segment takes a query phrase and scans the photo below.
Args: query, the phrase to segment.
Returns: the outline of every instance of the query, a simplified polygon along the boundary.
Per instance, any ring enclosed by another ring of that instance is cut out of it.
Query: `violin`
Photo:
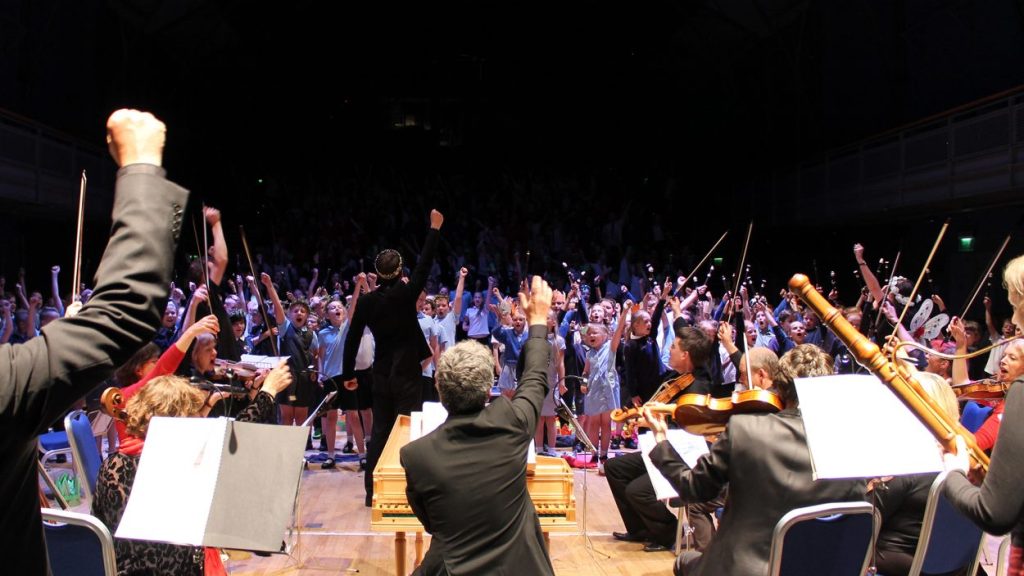
[[[215,359],[212,380],[232,380],[236,379],[245,381],[254,379],[258,374],[258,368],[254,365],[219,359]]]
[[[735,414],[772,413],[780,411],[783,407],[783,403],[777,394],[769,390],[757,389],[735,392],[728,398],[717,398],[704,394],[686,394],[679,398],[672,413],[677,424],[690,433],[707,436],[721,433],[730,417]]]
[[[108,387],[101,395],[100,400],[101,412],[120,422],[125,422],[127,418],[127,414],[125,410],[126,403],[120,388],[116,387]]]
[[[681,393],[693,383],[694,379],[693,374],[685,374],[663,384],[659,389],[646,404],[668,404],[676,396]],[[625,422],[642,417],[643,406],[623,409],[614,409],[610,414],[610,418],[616,422]]]
[[[951,387],[958,400],[962,401],[977,400],[984,400],[1003,399],[1011,384],[1007,382],[1001,382],[995,379],[984,379],[982,380],[972,381],[957,385],[952,385]]]

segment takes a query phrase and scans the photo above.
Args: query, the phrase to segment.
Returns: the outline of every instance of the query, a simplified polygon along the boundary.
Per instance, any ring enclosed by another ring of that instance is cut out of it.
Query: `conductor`
[[[387,248],[377,255],[374,263],[378,279],[378,290],[361,297],[352,318],[345,344],[341,378],[347,390],[355,390],[358,384],[354,374],[355,361],[364,328],[370,328],[376,345],[373,369],[373,428],[367,455],[367,472],[365,476],[366,506],[371,506],[373,489],[372,473],[391,432],[398,414],[409,414],[422,408],[421,362],[432,355],[424,339],[417,318],[416,302],[423,288],[432,265],[444,217],[438,210],[431,210],[430,227],[416,266],[407,283],[402,279],[403,263],[400,253]]]

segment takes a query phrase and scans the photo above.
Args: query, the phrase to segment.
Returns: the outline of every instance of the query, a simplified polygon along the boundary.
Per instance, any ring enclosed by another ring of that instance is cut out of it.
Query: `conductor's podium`
[[[423,555],[423,526],[416,517],[407,501],[405,472],[400,463],[400,450],[410,439],[410,417],[400,414],[373,473],[374,494],[372,504],[371,530],[378,532],[395,532],[395,546],[396,574],[402,576],[406,575],[406,532],[415,532],[415,560],[414,567],[419,565]],[[537,456],[536,464],[527,468],[527,489],[535,506],[547,544],[549,531],[572,532],[577,530],[575,495],[572,469],[560,458]]]

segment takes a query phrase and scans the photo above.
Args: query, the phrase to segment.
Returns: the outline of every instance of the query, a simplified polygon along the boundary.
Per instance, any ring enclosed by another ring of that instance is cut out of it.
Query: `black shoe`
[[[625,441],[623,445],[626,449],[634,450],[637,449],[637,445],[636,441],[631,438],[630,438],[626,440]]]
[[[353,442],[347,442],[344,446],[342,450],[343,454],[351,454],[355,453],[354,447],[352,443]]]
[[[319,451],[324,452],[328,450],[326,442],[322,439],[321,440],[319,444]]]
[[[620,437],[613,437],[610,443],[610,449],[615,450],[616,450],[620,449],[621,441]]]
[[[329,457],[321,464],[321,469],[334,469],[335,467],[335,461],[333,458]]]
[[[613,532],[612,534],[613,538],[620,541],[631,542],[646,542],[650,539],[642,535],[626,532]]]
[[[365,471],[367,466],[367,462],[366,458],[361,458],[359,459],[359,463],[358,470],[361,471]]]
[[[643,547],[643,552],[671,552],[673,547],[668,546],[655,542],[650,542]]]

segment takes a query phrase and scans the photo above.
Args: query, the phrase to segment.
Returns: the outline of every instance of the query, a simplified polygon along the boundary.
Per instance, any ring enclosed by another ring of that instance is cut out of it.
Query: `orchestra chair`
[[[70,454],[71,450],[66,431],[50,431],[43,434],[38,437],[38,447],[41,454],[41,460],[44,464],[54,457],[61,454],[65,455]]]
[[[75,410],[68,414],[64,421],[74,466],[78,473],[82,489],[83,497],[90,500],[95,492],[99,469],[102,463],[102,457],[96,445],[95,437],[91,422],[84,410]]]
[[[686,551],[689,549],[690,536],[694,530],[690,527],[686,506],[686,502],[677,496],[668,500],[668,507],[676,509],[677,519],[677,524],[674,551],[678,554],[682,552],[684,543]]]
[[[950,573],[968,567],[967,575],[971,576],[976,573],[982,550],[984,535],[981,529],[959,512],[943,495],[943,486],[947,477],[947,472],[942,472],[936,477],[930,488],[922,522],[918,545],[908,575],[913,576]]]
[[[960,422],[969,431],[973,433],[979,429],[992,412],[993,408],[989,406],[985,406],[973,401],[969,401],[965,403]]]
[[[999,545],[996,564],[996,576],[1006,576],[1007,574],[1008,559],[1011,542],[1011,536],[1007,534]]]
[[[45,538],[52,576],[116,576],[117,572],[113,538],[105,525],[92,515],[47,508],[41,508]],[[47,522],[56,522],[60,523],[55,525]]]
[[[769,559],[769,576],[802,576],[812,574],[827,574],[831,576],[860,576],[866,573],[871,560],[873,544],[879,529],[879,520],[873,506],[867,502],[844,502],[822,504],[792,510],[781,518],[774,529]]]

